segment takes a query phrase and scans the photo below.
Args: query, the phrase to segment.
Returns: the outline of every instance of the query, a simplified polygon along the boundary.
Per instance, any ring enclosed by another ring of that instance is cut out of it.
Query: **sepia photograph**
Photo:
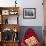
[[[23,11],[23,18],[28,19],[35,19],[36,17],[36,8],[24,8]]]

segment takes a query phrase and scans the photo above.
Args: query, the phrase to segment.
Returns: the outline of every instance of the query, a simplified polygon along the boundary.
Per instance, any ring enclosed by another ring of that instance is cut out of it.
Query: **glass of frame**
[[[23,18],[26,19],[35,19],[36,17],[36,8],[23,8]]]

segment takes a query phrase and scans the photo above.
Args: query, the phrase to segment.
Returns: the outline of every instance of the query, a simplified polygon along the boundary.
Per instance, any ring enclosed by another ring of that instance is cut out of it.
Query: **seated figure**
[[[21,46],[41,46],[41,44],[37,38],[37,37],[36,33],[31,29],[33,28],[31,28],[27,29],[27,31],[25,33],[23,38],[22,39]]]

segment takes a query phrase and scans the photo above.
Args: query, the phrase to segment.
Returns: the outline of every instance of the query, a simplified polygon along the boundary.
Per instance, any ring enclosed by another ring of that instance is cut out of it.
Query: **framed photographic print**
[[[36,8],[23,8],[23,18],[26,19],[35,19],[36,17]]]

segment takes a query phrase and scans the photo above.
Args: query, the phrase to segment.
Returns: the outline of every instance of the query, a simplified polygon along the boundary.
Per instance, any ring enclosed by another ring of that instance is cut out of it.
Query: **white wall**
[[[14,1],[16,0],[0,0],[0,6],[2,7],[6,6],[4,7],[14,6],[15,5]]]
[[[42,0],[26,0],[22,1],[23,0],[19,1],[21,4],[20,17],[20,22],[21,24],[19,25],[26,26],[24,25],[29,26],[42,26],[43,24],[43,11]],[[36,19],[23,19],[23,8],[36,8]]]
[[[20,14],[19,20],[19,24],[22,26],[43,26],[43,11],[42,0],[17,0],[18,4],[19,8],[20,6],[19,11],[19,16]],[[23,19],[23,8],[36,8],[36,19]],[[9,0],[10,1],[6,0],[0,0],[0,6],[4,7],[5,6],[15,6],[15,5],[14,1],[16,0]]]

